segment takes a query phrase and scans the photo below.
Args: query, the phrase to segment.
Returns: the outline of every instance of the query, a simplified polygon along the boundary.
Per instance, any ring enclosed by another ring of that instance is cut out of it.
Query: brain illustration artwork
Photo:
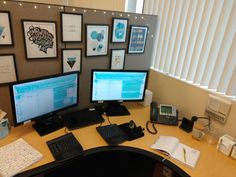
[[[43,29],[39,27],[30,26],[28,31],[27,33],[28,39],[38,46],[40,50],[41,51],[45,53],[47,53],[47,49],[49,48],[53,48],[53,38],[54,38],[53,34],[48,31],[47,29]]]

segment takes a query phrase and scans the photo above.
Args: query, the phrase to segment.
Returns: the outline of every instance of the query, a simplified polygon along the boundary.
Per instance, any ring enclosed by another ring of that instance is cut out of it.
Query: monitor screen
[[[111,70],[92,70],[91,97],[91,102],[95,102],[124,101],[141,101],[144,99],[144,95],[147,81],[148,71],[140,70],[135,70],[137,71],[131,70],[115,70],[117,71]]]
[[[12,101],[13,110],[14,118],[14,124],[17,125],[33,119],[35,119],[48,114],[54,113],[58,111],[78,104],[78,73],[71,73],[67,74],[56,75],[42,78],[41,78],[18,82],[14,83],[10,85],[10,89]]]

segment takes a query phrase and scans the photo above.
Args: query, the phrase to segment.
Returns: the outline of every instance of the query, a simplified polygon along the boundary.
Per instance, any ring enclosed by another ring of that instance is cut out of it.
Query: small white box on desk
[[[150,106],[150,105],[152,101],[153,93],[149,90],[146,89],[145,92],[144,101],[140,103],[144,106]]]
[[[232,136],[225,134],[227,135],[222,135],[224,136],[220,137],[217,145],[217,149],[223,153],[228,156],[230,155],[234,145],[236,144],[235,138],[232,137]]]
[[[236,159],[236,145],[234,145],[232,150],[231,157],[235,159]]]

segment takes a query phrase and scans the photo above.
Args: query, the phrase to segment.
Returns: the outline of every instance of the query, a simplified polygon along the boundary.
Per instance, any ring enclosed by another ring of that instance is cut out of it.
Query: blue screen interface
[[[59,76],[57,77],[22,83],[13,85],[13,95],[16,117],[17,123],[25,122],[25,121],[59,110],[77,104],[78,80],[78,76],[77,72],[72,74]]]
[[[117,72],[107,71],[94,71],[93,73],[92,88],[92,101],[109,101],[138,100],[142,100],[144,95],[145,85],[147,76],[147,72],[129,72],[121,71]]]

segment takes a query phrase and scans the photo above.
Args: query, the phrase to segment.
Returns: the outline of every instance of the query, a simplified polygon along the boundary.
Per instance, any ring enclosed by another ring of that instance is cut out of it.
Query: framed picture
[[[0,84],[3,84],[12,82],[17,81],[17,74],[15,64],[15,58],[14,54],[3,54],[5,55],[0,55]]]
[[[63,73],[65,73],[75,71],[81,72],[82,58],[82,49],[80,48],[74,48],[72,49],[62,49],[62,58],[63,62],[62,63],[62,67]]]
[[[94,56],[101,56],[108,55],[108,43],[109,29],[109,25],[88,24],[87,24],[86,27],[86,55],[87,57]]]
[[[110,68],[113,70],[122,70],[124,69],[125,57],[125,49],[112,49],[111,52],[111,63]]]
[[[127,27],[128,25],[128,19],[122,18],[113,18],[112,21],[112,27],[113,25],[112,32],[112,38],[111,42],[118,43],[126,42]]]
[[[62,42],[82,42],[82,32],[83,16],[82,14],[74,13],[67,13],[61,12],[61,20],[62,38]]]
[[[130,29],[130,35],[128,49],[128,53],[132,54],[139,53],[144,53],[146,42],[148,30],[148,26],[136,26],[132,25]]]
[[[22,20],[22,22],[24,37],[25,44],[26,56],[27,59],[33,59],[46,58],[44,59],[53,58],[57,58],[57,43],[56,22],[52,21],[38,21],[26,20]]]
[[[10,12],[8,11],[0,11],[0,45],[4,45],[9,46],[13,45],[13,37],[12,33],[11,24]]]

